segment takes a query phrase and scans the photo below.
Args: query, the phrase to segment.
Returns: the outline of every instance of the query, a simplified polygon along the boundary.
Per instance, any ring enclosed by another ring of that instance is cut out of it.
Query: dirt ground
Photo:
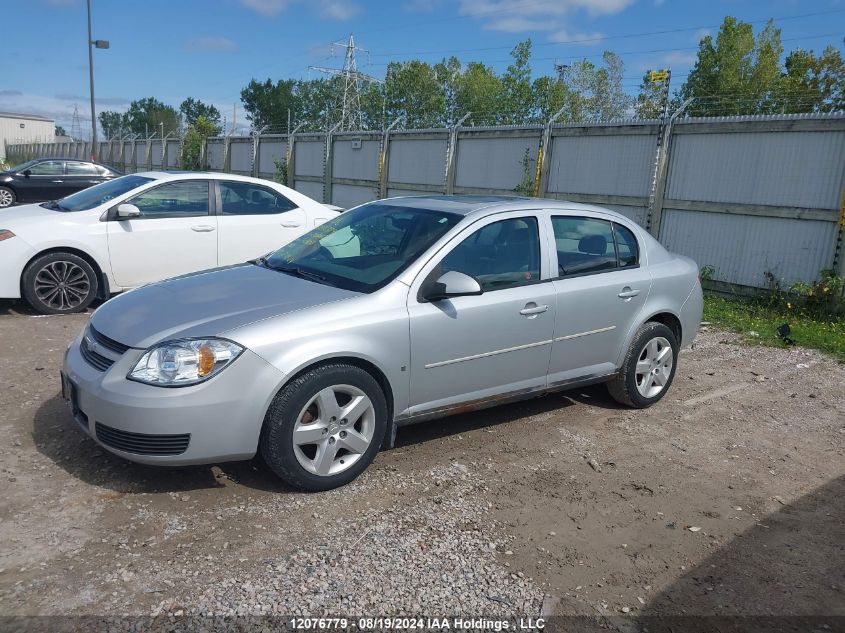
[[[400,429],[397,449],[381,453],[359,482],[325,494],[304,494],[286,489],[259,461],[177,469],[146,468],[109,455],[76,428],[59,393],[59,366],[66,346],[84,324],[88,316],[37,317],[11,303],[0,303],[0,615],[313,614],[427,614],[580,615],[606,618],[601,626],[625,630],[625,621],[640,616],[824,616],[830,631],[845,625],[845,367],[813,350],[746,347],[734,335],[705,327],[692,349],[682,351],[674,384],[662,403],[641,412],[618,407],[599,386]],[[325,554],[343,542],[340,555]]]

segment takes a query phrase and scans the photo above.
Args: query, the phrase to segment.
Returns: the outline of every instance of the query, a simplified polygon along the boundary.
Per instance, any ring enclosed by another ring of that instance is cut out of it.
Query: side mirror
[[[129,219],[141,216],[141,210],[136,206],[132,204],[126,203],[122,203],[117,208],[117,219]]]
[[[31,176],[31,169],[26,169],[22,172],[25,177],[28,178]]]
[[[424,298],[428,301],[436,301],[453,297],[479,295],[484,293],[478,281],[467,274],[456,271],[449,271],[440,276],[427,290],[424,294]]]

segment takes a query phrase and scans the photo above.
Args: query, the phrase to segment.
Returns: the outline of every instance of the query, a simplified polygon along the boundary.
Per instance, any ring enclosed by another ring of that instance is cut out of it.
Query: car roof
[[[259,178],[234,174],[216,172],[202,171],[172,170],[155,170],[151,171],[135,172],[134,175],[161,180],[177,180],[189,178],[206,178],[218,180],[229,180],[249,182],[268,182],[268,180]]]
[[[518,196],[496,195],[424,195],[422,196],[407,196],[390,198],[382,202],[389,202],[392,206],[433,210],[468,216],[486,215],[496,213],[539,208],[566,211],[583,211],[604,214],[620,220],[631,221],[622,214],[603,207],[564,200]]]

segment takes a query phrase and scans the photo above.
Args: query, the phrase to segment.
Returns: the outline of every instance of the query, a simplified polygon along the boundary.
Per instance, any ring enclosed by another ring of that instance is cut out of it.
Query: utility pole
[[[93,47],[100,49],[108,49],[110,45],[107,40],[92,40],[92,21],[91,0],[87,0],[88,38],[89,71],[90,87],[90,104],[91,110],[92,132],[91,159],[96,161],[97,157],[97,122],[95,106],[94,79],[93,62]]]
[[[338,46],[346,49],[343,68],[339,69],[325,67],[309,66],[309,70],[315,70],[326,74],[343,78],[343,91],[339,126],[339,130],[360,130],[364,128],[360,99],[361,82],[381,83],[378,79],[357,71],[356,51],[368,52],[354,44],[354,37],[351,33],[347,43],[337,42],[333,43],[331,47]]]

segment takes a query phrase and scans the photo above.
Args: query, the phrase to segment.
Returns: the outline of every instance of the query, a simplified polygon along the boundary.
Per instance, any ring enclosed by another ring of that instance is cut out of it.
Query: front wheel
[[[278,476],[294,487],[311,491],[320,491],[339,487],[354,480],[373,460],[380,447],[387,428],[388,407],[380,385],[372,376],[361,368],[345,364],[331,364],[318,367],[303,374],[284,387],[275,398],[267,413],[259,442],[260,452],[265,461]]]
[[[668,390],[675,374],[678,343],[673,331],[663,323],[647,322],[639,328],[623,361],[619,374],[607,384],[610,395],[619,403],[636,408],[646,408],[660,400]]]
[[[22,276],[22,292],[25,299],[33,309],[42,314],[65,314],[83,311],[95,299],[98,288],[97,276],[91,265],[84,259],[72,253],[55,252],[37,258],[27,266]]]
[[[0,187],[0,208],[5,208],[10,207],[14,205],[16,201],[16,196],[14,191],[6,187]]]

